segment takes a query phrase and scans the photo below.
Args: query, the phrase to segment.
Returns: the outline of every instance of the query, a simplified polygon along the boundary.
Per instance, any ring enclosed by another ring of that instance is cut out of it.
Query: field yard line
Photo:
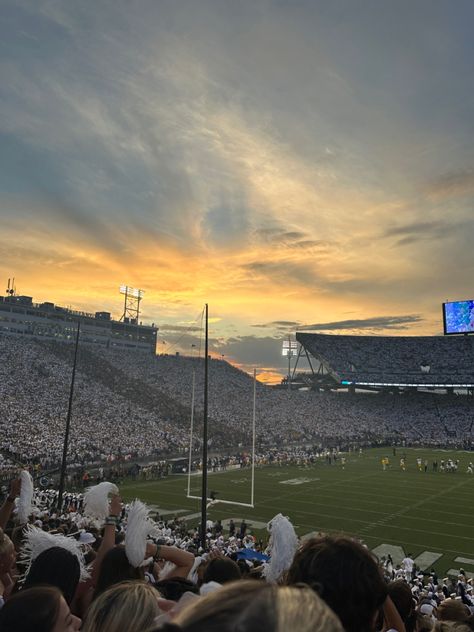
[[[456,510],[456,515],[459,516],[464,516],[470,519],[472,525],[472,515],[470,514],[460,513],[460,512]],[[452,515],[453,512],[451,511],[445,511],[437,508],[437,513]],[[428,509],[427,508],[423,508],[426,509],[428,512]]]
[[[373,513],[380,517],[382,515],[389,515],[389,512],[377,511],[358,507],[360,508],[348,507],[346,504],[344,507],[344,511],[347,512],[357,511],[367,513]],[[296,504],[311,505],[314,509],[316,513],[318,508],[319,507],[326,508],[330,508],[335,505],[324,504],[323,502],[313,502],[302,500],[297,500],[292,502],[292,504],[298,503]],[[340,502],[339,507],[340,509]],[[299,509],[296,510],[299,511]]]
[[[378,511],[362,508],[358,508],[348,507],[345,505],[343,510],[347,513],[354,511],[357,511],[367,513],[374,513],[381,517],[388,516],[392,517],[394,512],[382,511]],[[429,518],[422,518],[423,521],[439,523],[444,525],[448,525],[460,527],[468,529],[468,530],[472,528],[472,522],[467,523],[451,522]],[[291,503],[294,504],[298,504],[311,505],[314,509],[315,514],[320,503],[313,502],[302,500],[296,500]],[[419,516],[406,516],[406,519],[411,520],[420,520]],[[451,517],[454,513],[450,513]],[[326,508],[329,508],[326,504]]]
[[[384,538],[384,543],[392,543],[396,545],[407,545],[412,548],[422,548],[424,545],[418,543],[418,544],[399,539]],[[442,549],[438,546],[430,546],[430,550],[437,551],[444,553],[451,553],[455,555],[459,554],[459,550]],[[380,537],[376,536],[367,535],[364,539],[370,539],[379,542],[381,541]],[[460,552],[464,555],[465,553]]]
[[[360,530],[360,535],[365,537],[367,531],[376,528],[390,527],[395,528],[398,530],[404,530],[412,532],[418,532],[433,535],[446,537],[447,533],[441,533],[434,531],[428,531],[425,529],[419,529],[412,527],[407,527],[399,525],[387,525],[385,519],[382,519],[376,522],[371,523],[366,527]],[[316,518],[321,517],[334,519],[334,521],[347,519],[350,522],[361,523],[367,525],[367,520],[362,520],[347,516],[342,517],[339,515],[316,512],[317,513]],[[307,515],[315,515],[314,511],[295,510],[294,515],[304,514]],[[474,538],[466,536],[456,535],[456,538],[474,542]],[[267,507],[273,507],[278,511],[278,505],[270,505]],[[386,514],[392,519],[396,514]],[[297,518],[295,521],[298,522]]]
[[[400,486],[391,486],[387,485],[380,489],[374,487],[366,493],[370,495],[380,495],[381,492],[385,495],[401,490],[402,495],[406,494],[406,498],[410,496],[410,492],[421,494],[426,494],[430,495],[438,492],[443,487],[437,487],[428,489],[424,488],[416,487],[408,489],[400,488]],[[469,489],[465,491],[455,492],[452,496],[461,501],[470,499],[474,486],[472,491]]]
[[[337,519],[341,520],[341,515],[337,516],[332,514],[319,513],[318,511],[317,517],[325,517],[337,520]],[[301,514],[314,516],[315,511],[309,511],[297,510],[291,513],[294,515],[299,515]],[[367,520],[363,520],[352,518],[346,518],[352,522],[359,522],[363,524],[367,524]],[[274,507],[277,512],[279,505],[270,505],[267,507]],[[291,521],[299,523],[297,519]]]
[[[421,521],[423,522],[432,522],[439,523],[443,525],[447,525],[465,528],[469,530],[472,529],[472,523],[466,524],[465,523],[451,522],[444,521],[431,518],[422,518]],[[405,519],[412,520],[416,520],[420,521],[420,517],[418,516],[410,517],[412,516],[405,516]],[[449,534],[452,535],[454,534]]]
[[[278,496],[275,496],[268,500],[258,503],[259,507],[285,498],[299,496],[308,491],[302,484],[303,489],[296,491],[294,487],[286,493]],[[342,480],[340,481],[329,481],[326,483],[324,483],[317,488],[318,490],[322,489],[326,489],[342,483],[347,482]],[[370,478],[373,474],[364,474],[352,479],[353,481],[360,480],[366,478]]]
[[[368,492],[362,492],[356,488],[355,491],[352,487],[350,488],[351,494],[351,498],[354,496],[375,496],[378,500],[364,500],[364,502],[376,504],[380,504],[380,493],[376,494]],[[397,501],[400,500],[411,501],[412,497],[409,498],[397,496]],[[344,491],[346,494],[347,490],[347,486]],[[322,488],[318,488],[318,490],[320,489]],[[364,488],[359,488],[362,489]]]
[[[292,499],[292,504],[296,504],[309,505],[315,508],[320,505],[324,505],[324,498],[330,498],[334,501],[334,495],[327,494],[323,495],[316,494],[314,498],[310,500],[302,499]],[[344,509],[350,511],[363,511],[369,513],[375,513],[380,516],[381,515],[390,515],[389,511],[384,512],[382,511],[375,511],[375,510],[352,507],[345,506]],[[258,503],[259,506],[264,503]]]
[[[402,516],[412,510],[422,506],[424,504],[436,498],[438,499],[442,496],[453,491],[455,489],[464,485],[470,481],[463,481],[459,483],[419,501],[402,509],[392,513],[387,517],[373,524],[369,524],[363,531],[365,533],[381,526],[386,526],[386,523],[393,518]],[[431,533],[434,535],[441,535],[446,536],[446,534],[437,534],[434,532],[428,532],[424,530],[411,529],[414,531],[420,531],[426,533]],[[474,541],[474,538],[467,538],[464,536],[457,536],[460,538]],[[403,529],[403,527],[396,527]]]
[[[360,538],[364,541],[366,540],[372,540],[376,543],[384,542],[388,544],[391,543],[402,546],[406,545],[412,549],[423,548],[424,544],[410,542],[400,539],[387,538],[383,536],[368,535]],[[469,553],[460,552],[459,550],[452,550],[430,545],[430,550],[445,553],[451,553],[455,555],[469,555]],[[303,527],[324,533],[325,529],[314,525],[314,524],[299,523],[299,528]],[[357,533],[352,533],[355,537],[359,537]]]
[[[428,531],[427,529],[419,529],[411,527],[405,527],[398,524],[396,525],[388,525],[380,521],[372,526],[379,528],[395,528],[398,530],[404,530],[406,531],[423,533],[427,535],[432,535],[446,537],[451,537],[452,535],[445,532]],[[456,535],[455,538],[458,539],[468,540],[469,541],[474,542],[474,537],[470,537],[466,536]],[[362,531],[365,537],[366,530]]]

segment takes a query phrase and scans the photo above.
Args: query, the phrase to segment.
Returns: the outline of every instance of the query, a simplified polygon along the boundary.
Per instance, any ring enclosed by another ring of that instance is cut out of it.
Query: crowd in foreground
[[[389,558],[378,561],[362,542],[346,536],[322,534],[300,542],[289,519],[279,514],[268,523],[269,539],[266,543],[255,541],[244,522],[230,526],[226,534],[220,522],[207,522],[204,547],[199,529],[190,529],[178,521],[152,520],[148,508],[138,500],[124,506],[115,485],[104,480],[79,496],[65,493],[59,509],[57,493],[51,490],[35,491],[29,473],[23,470],[21,477],[12,481],[9,494],[0,508],[0,632],[161,632],[248,632],[259,631],[330,632],[420,632],[452,630],[467,632],[474,629],[474,604],[471,581],[462,571],[457,579],[438,578],[435,572],[421,574],[409,555],[398,566]]]

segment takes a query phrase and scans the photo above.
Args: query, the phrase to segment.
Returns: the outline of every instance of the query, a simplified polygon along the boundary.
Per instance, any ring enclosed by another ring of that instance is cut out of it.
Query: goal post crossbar
[[[245,507],[254,508],[254,504],[248,503],[242,503],[240,502],[227,500],[207,498],[207,501],[211,501],[211,503],[213,499],[217,504],[221,504],[235,505]],[[191,495],[188,494],[186,497],[190,499],[201,499],[201,496]]]

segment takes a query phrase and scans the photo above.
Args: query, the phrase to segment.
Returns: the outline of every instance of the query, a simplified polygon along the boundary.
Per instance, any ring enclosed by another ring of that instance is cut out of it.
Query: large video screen
[[[443,303],[444,334],[474,333],[474,300],[456,301],[455,302]]]

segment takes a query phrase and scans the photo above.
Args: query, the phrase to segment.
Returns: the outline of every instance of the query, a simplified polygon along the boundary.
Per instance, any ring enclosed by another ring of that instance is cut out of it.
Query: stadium
[[[208,484],[213,499],[206,512],[207,522],[225,530],[245,519],[251,541],[264,548],[267,522],[279,511],[289,515],[300,538],[327,532],[340,532],[359,539],[383,560],[390,556],[395,572],[410,552],[418,573],[436,572],[454,580],[462,568],[466,578],[474,576],[472,524],[474,480],[473,338],[466,336],[398,337],[337,335],[297,332],[298,352],[293,373],[280,388],[267,387],[222,359],[209,359],[208,438]],[[1,475],[5,486],[21,467],[30,469],[43,504],[57,502],[71,374],[77,365],[70,423],[64,498],[76,510],[88,482],[108,480],[118,484],[124,499],[141,498],[156,512],[172,543],[199,532],[201,509],[204,358],[155,354],[146,337],[155,340],[157,330],[131,322],[122,338],[119,321],[107,320],[110,343],[93,328],[104,318],[33,304],[28,298],[6,297],[0,305],[0,407],[2,424]],[[297,373],[298,360],[305,355],[312,371]],[[75,357],[74,343],[78,321],[82,325]],[[58,313],[68,330],[58,330]],[[190,439],[190,417],[196,425]]]
[[[473,288],[474,186],[473,118],[474,0],[327,1],[323,0],[80,0],[1,0],[0,164],[0,426],[0,632],[474,632],[474,292]]]

